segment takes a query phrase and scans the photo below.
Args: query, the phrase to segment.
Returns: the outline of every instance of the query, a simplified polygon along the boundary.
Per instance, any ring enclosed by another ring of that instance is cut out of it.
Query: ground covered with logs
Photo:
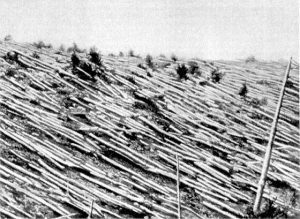
[[[182,218],[248,218],[253,216],[252,208],[265,150],[285,70],[287,63],[257,61],[249,63],[236,61],[172,60],[161,57],[153,59],[150,68],[142,58],[132,57],[104,56],[99,57],[84,53],[72,54],[50,48],[37,48],[33,45],[10,42],[0,42],[0,218],[63,218],[87,218],[93,202],[92,218],[175,218],[177,213],[176,170],[176,154],[180,160],[180,183]],[[291,216],[300,213],[299,196],[300,185],[299,156],[299,70],[294,63],[287,86],[280,118],[260,217]],[[197,66],[197,71],[179,77],[176,69],[184,65],[188,68],[192,63]],[[246,82],[247,94],[242,95],[240,90]]]

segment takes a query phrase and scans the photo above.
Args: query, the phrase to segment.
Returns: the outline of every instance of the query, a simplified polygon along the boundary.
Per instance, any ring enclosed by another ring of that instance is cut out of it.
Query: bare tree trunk
[[[277,125],[280,113],[282,103],[285,90],[285,86],[288,79],[289,73],[291,68],[291,64],[292,58],[290,58],[289,64],[288,64],[285,75],[282,88],[280,93],[279,100],[277,106],[276,111],[271,130],[268,143],[266,150],[265,157],[263,163],[262,171],[260,179],[258,185],[255,202],[254,205],[253,210],[255,214],[260,210],[260,206],[267,176],[268,171],[270,163],[270,161],[272,150],[272,146],[276,133],[277,129]]]
[[[178,153],[176,156],[177,164],[177,194],[178,210],[178,219],[181,219],[181,213],[180,198],[180,187],[179,189],[180,183],[179,168],[180,168],[179,159]]]

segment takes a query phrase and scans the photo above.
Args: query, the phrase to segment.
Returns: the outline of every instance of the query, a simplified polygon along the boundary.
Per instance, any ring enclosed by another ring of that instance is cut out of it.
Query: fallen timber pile
[[[70,215],[77,217],[86,217],[90,210],[90,205],[93,199],[93,216],[113,218],[135,217],[174,218],[177,213],[176,190],[176,154],[180,156],[180,179],[182,194],[181,206],[183,217],[202,217],[206,210],[213,214],[234,218],[247,217],[245,206],[250,206],[255,196],[256,185],[261,170],[262,162],[284,72],[285,66],[278,63],[262,63],[244,64],[240,62],[227,62],[219,61],[212,64],[199,60],[193,60],[199,65],[202,75],[195,75],[184,81],[178,81],[175,70],[177,64],[167,60],[170,66],[150,72],[136,66],[137,58],[127,57],[103,57],[106,76],[110,81],[99,79],[95,82],[84,81],[71,72],[70,54],[60,53],[50,49],[37,49],[31,45],[3,42],[0,46],[0,57],[12,51],[18,56],[18,62],[9,62],[4,58],[0,58],[0,148],[1,155],[0,178],[0,214],[14,218],[34,217],[36,213],[45,216],[46,212],[52,212],[51,217]],[[289,80],[291,85],[287,88],[277,132],[268,179],[270,183],[263,197],[272,200],[276,197],[275,203],[280,206],[285,206],[287,202],[284,197],[275,193],[273,186],[277,183],[286,183],[292,191],[298,192],[300,188],[299,155],[299,86],[298,69],[292,69]],[[225,74],[220,83],[200,84],[216,66]],[[249,90],[248,96],[245,100],[237,94],[243,82],[246,82]],[[255,105],[250,103],[257,98],[267,98],[267,105]],[[191,194],[199,198],[194,200],[185,199]],[[33,52],[39,53],[40,59],[32,58]],[[293,206],[292,211],[299,212],[300,206]],[[81,58],[85,60],[85,54],[79,54]]]

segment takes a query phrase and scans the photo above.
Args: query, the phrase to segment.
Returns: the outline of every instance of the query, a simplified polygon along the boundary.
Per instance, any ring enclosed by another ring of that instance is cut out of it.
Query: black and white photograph
[[[299,0],[293,0],[0,0],[0,219],[228,219],[279,219],[283,218],[300,219],[300,207],[299,50]]]

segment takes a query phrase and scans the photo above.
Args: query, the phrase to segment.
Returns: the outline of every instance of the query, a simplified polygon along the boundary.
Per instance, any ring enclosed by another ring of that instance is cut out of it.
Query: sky
[[[40,40],[58,46],[62,44],[69,46],[75,41],[82,49],[95,46],[105,53],[111,52],[116,53],[120,51],[126,52],[131,48],[138,54],[144,55],[148,53],[155,55],[163,54],[168,55],[173,53],[180,57],[196,57],[208,59],[238,59],[253,55],[258,58],[268,60],[277,60],[281,58],[287,59],[291,56],[299,59],[299,5],[298,0],[169,0],[38,0],[0,0],[0,38],[3,39],[5,35],[11,34],[14,40],[20,42],[34,42]]]

